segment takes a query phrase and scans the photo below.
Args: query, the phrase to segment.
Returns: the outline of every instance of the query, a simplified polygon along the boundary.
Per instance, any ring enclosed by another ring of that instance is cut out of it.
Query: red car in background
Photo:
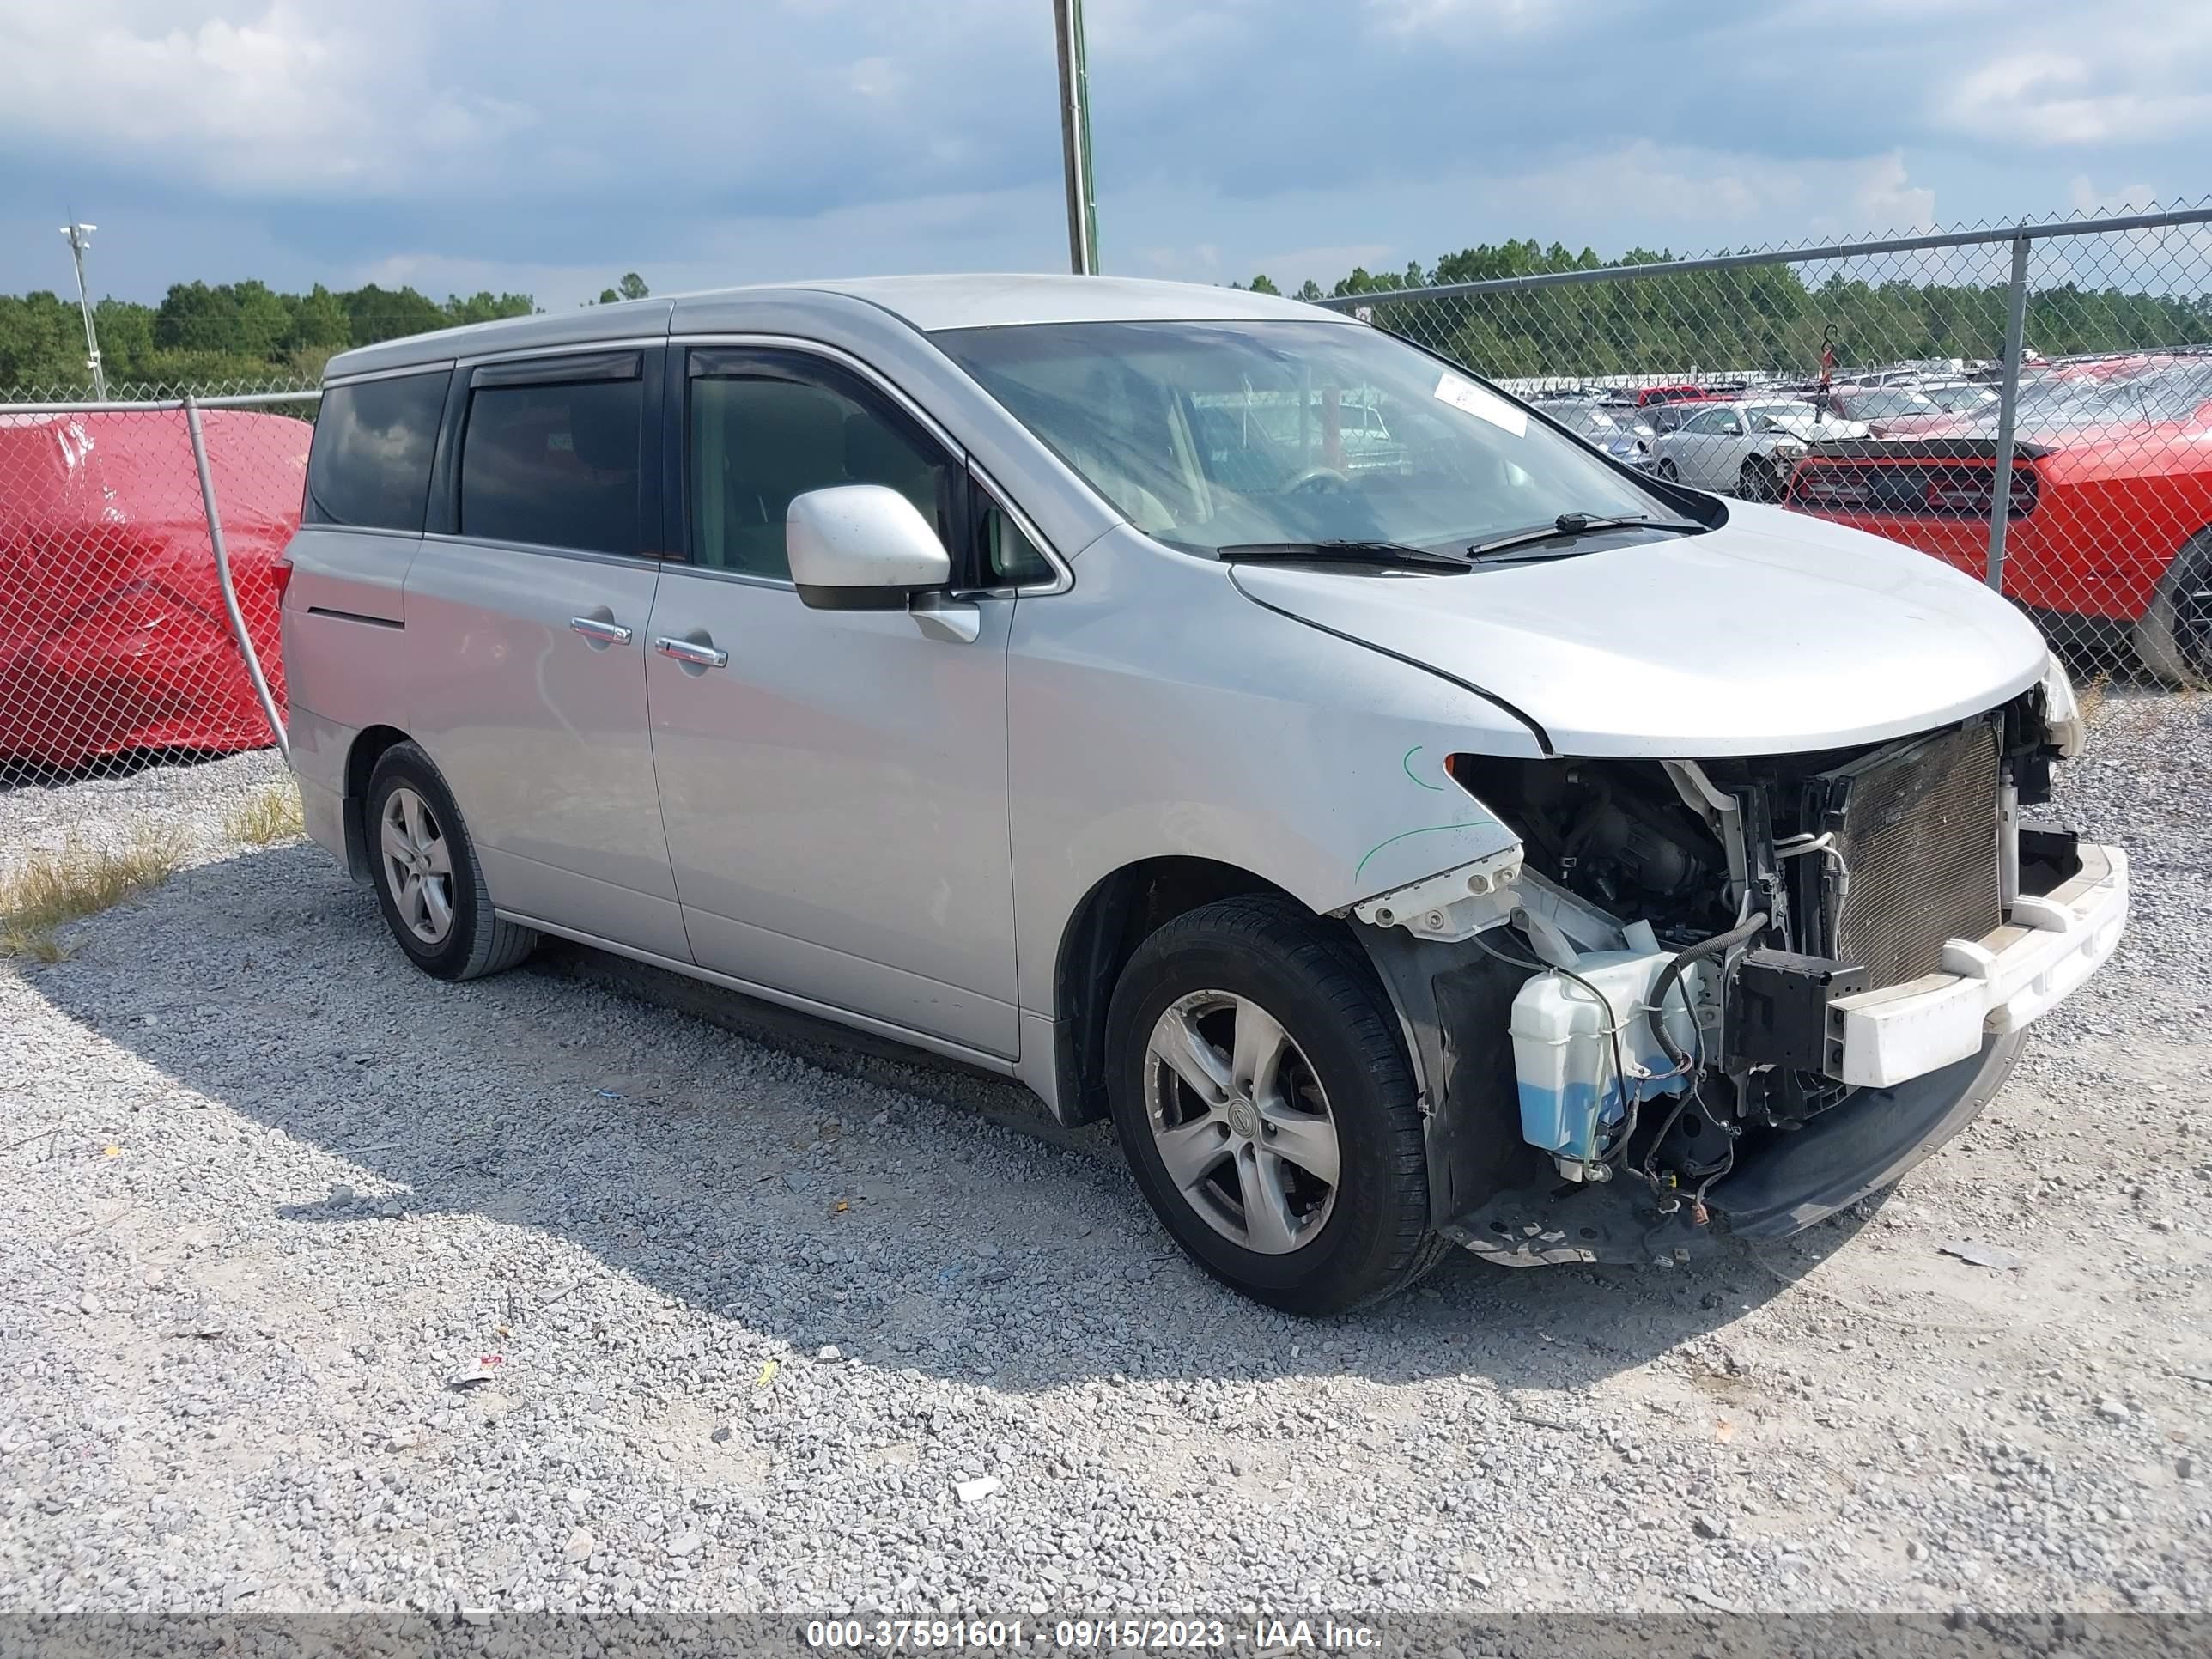
[[[2002,588],[2007,595],[2047,617],[2059,633],[2122,631],[2152,673],[2174,682],[2212,678],[2212,358],[2163,356],[2119,360],[2051,371],[2024,385],[2019,400]],[[1921,549],[1978,576],[1984,572],[1996,473],[1994,412],[1942,422],[1912,434],[1817,445],[1794,469],[1784,504]]]
[[[199,483],[180,410],[0,416],[0,775],[24,764],[70,769],[132,751],[163,749],[228,751],[266,746],[273,738],[242,665],[217,584]],[[300,519],[311,423],[289,416],[219,409],[204,413],[204,434],[240,611],[281,710],[284,694],[278,647],[278,559]]]

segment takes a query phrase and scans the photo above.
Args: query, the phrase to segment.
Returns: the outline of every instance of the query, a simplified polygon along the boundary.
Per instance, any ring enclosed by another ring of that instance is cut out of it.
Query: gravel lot
[[[1969,1133],[1883,1202],[1791,1243],[1681,1269],[1505,1271],[1461,1259],[1404,1302],[1334,1324],[1297,1323],[1239,1302],[1184,1265],[1145,1212],[1105,1133],[1059,1133],[1018,1091],[951,1071],[871,1056],[787,1023],[750,1036],[689,1013],[714,1001],[576,951],[459,988],[413,973],[386,939],[371,900],[314,848],[224,848],[223,809],[278,771],[266,756],[96,785],[0,793],[0,854],[157,809],[195,831],[200,861],[154,893],[73,929],[71,960],[0,972],[0,1608],[675,1607],[1578,1609],[2193,1609],[2212,1604],[2212,1325],[2205,1218],[2212,1186],[2212,707],[2195,699],[2112,698],[2067,809],[2135,858],[2137,915],[2115,964],[2039,1030],[2017,1080]],[[2016,1267],[1975,1266],[1940,1249],[1966,1238],[2014,1254]]]

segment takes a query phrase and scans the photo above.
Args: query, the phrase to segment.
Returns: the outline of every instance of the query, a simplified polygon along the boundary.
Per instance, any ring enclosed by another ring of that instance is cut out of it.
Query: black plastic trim
[[[479,365],[470,373],[469,384],[471,387],[509,387],[606,380],[620,381],[641,379],[643,373],[643,351],[635,349],[615,352],[576,354]]]

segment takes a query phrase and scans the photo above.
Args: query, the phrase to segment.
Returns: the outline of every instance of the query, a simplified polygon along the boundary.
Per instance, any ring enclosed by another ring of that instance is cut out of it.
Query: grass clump
[[[56,851],[38,853],[0,873],[0,956],[51,963],[69,954],[56,931],[66,924],[107,910],[137,893],[157,885],[182,866],[186,854],[182,837],[175,830],[148,828],[138,829],[119,844],[96,843],[72,838]]]
[[[288,781],[263,787],[229,811],[223,820],[226,836],[234,842],[252,846],[269,846],[296,837],[304,833],[302,806],[296,786]]]

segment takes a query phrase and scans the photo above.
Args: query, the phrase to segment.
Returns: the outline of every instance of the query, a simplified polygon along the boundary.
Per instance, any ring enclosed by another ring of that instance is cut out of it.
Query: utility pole
[[[68,239],[71,248],[88,350],[88,366],[91,373],[94,400],[106,402],[106,393],[101,357],[98,346],[94,322],[84,276],[84,258],[91,233],[98,228],[94,225],[73,222],[59,229]]]
[[[1060,99],[1071,270],[1075,274],[1097,274],[1097,218],[1091,152],[1090,118],[1081,0],[1053,0]]]

